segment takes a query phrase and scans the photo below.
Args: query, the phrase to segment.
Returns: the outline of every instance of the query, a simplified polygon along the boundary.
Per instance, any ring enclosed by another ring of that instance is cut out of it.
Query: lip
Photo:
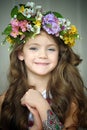
[[[50,63],[40,62],[35,62],[35,64],[40,65],[41,65],[45,66],[49,64]]]

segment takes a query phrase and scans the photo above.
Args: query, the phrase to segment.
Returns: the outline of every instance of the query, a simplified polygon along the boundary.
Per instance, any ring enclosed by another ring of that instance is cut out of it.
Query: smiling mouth
[[[49,64],[50,63],[46,63],[38,62],[34,64],[45,66]]]

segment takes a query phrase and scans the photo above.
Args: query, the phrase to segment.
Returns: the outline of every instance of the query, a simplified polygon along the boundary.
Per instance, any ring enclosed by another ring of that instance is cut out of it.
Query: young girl
[[[14,7],[11,13],[12,19],[10,23],[4,31],[3,33],[7,36],[5,40],[10,42],[10,46],[12,50],[10,56],[10,60],[9,83],[9,87],[7,91],[4,95],[1,105],[1,122],[0,122],[2,130],[61,130],[77,130],[81,127],[87,129],[87,97],[85,93],[86,91],[81,77],[77,67],[80,63],[82,61],[78,55],[74,53],[71,47],[75,44],[75,39],[79,37],[76,27],[70,23],[70,21],[62,17],[59,13],[55,12],[48,12],[44,14],[41,11],[41,6],[36,6],[33,2],[29,2],[25,5],[21,4],[19,10],[17,6]]]

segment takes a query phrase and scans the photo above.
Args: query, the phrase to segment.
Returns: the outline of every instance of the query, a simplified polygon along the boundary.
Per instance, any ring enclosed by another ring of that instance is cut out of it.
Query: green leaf
[[[54,15],[58,18],[63,18],[63,17],[60,13],[56,12],[53,12]]]
[[[29,21],[34,21],[32,22],[36,21],[36,19],[31,17],[26,19]]]
[[[36,19],[31,17],[29,18],[28,18],[21,13],[19,13],[17,14],[17,18],[18,20],[22,20],[33,21],[33,23]]]
[[[18,13],[17,15],[17,19],[20,20],[25,20],[26,18],[22,13]]]
[[[18,7],[16,6],[12,9],[11,14],[12,19],[14,16],[15,15],[19,14],[18,13]]]
[[[45,13],[42,15],[46,15],[52,13],[52,11],[49,11]]]
[[[5,35],[9,35],[11,33],[12,29],[11,25],[8,25],[2,33],[2,36],[4,34]]]

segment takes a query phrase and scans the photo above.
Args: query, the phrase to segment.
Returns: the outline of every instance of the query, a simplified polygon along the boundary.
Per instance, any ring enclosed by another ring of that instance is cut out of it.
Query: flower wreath
[[[49,34],[55,35],[56,37],[60,37],[64,42],[66,44],[71,47],[75,44],[75,40],[80,37],[79,36],[77,29],[74,24],[73,26],[70,21],[67,19],[63,18],[63,17],[60,13],[54,12],[48,11],[50,12],[42,13],[42,7],[40,6],[36,6],[34,2],[27,2],[27,4],[21,4],[18,6],[16,6],[12,9],[11,14],[11,20],[7,27],[5,29],[2,34],[4,34],[6,36],[3,42],[4,43],[6,43],[6,41],[10,43],[10,48],[14,48],[13,47],[15,43],[21,44],[19,43],[25,43],[25,39],[28,37],[33,37],[38,34],[40,33],[41,28],[43,29]]]

